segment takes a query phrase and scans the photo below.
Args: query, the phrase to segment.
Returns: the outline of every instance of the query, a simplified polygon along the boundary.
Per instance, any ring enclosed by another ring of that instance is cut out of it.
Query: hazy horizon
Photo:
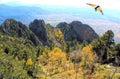
[[[3,23],[5,19],[10,18],[12,18],[22,22],[27,25],[32,21],[35,19],[42,19],[47,23],[49,23],[55,27],[58,23],[62,22],[66,22],[69,23],[75,20],[81,21],[82,23],[90,25],[97,33],[97,34],[102,35],[105,31],[109,30],[113,30],[113,31],[115,34],[115,39],[116,37],[119,42],[120,40],[120,16],[119,18],[120,10],[120,4],[119,6],[120,0],[115,0],[107,1],[109,0],[104,1],[102,0],[98,1],[94,0],[83,0],[85,1],[79,0],[65,0],[67,1],[61,0],[62,1],[56,0],[46,0],[42,1],[38,0],[31,0],[27,1],[23,0],[0,0],[0,9],[1,7],[0,16],[0,23]],[[104,15],[100,15],[102,14],[98,12],[95,12],[94,8],[93,8],[85,4],[88,3],[91,2],[99,5],[102,7]],[[3,6],[5,7],[2,7]]]

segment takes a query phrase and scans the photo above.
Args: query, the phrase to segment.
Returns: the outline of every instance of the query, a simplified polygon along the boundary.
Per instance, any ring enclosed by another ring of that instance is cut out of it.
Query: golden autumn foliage
[[[59,28],[55,28],[57,29],[54,29],[54,33],[57,40],[58,41],[61,43],[63,43],[64,37],[64,36],[60,29]]]
[[[78,51],[78,53],[74,54],[78,56],[76,56],[72,55],[75,53],[71,53],[72,56],[78,58],[76,59],[80,59],[80,61],[76,63],[69,60],[66,52],[65,54],[61,49],[56,47],[52,50],[47,51],[47,50],[46,48],[46,52],[43,53],[43,54],[38,57],[38,61],[43,64],[44,73],[46,74],[46,78],[55,79],[108,79],[112,74],[112,72],[110,72],[110,69],[106,70],[106,64],[105,66],[95,62],[95,60],[96,54],[94,53],[91,45],[86,45],[88,46],[82,47],[84,48],[80,50],[82,51]]]
[[[76,54],[72,53],[71,54],[72,56],[78,58],[76,59],[80,59],[80,61],[76,63],[69,60],[69,56],[71,56],[66,54],[68,53],[63,52],[60,48],[56,47],[55,47],[51,50],[47,48],[45,48],[43,53],[37,58],[40,65],[41,64],[42,71],[46,74],[44,75],[40,73],[37,74],[37,78],[39,79],[43,78],[44,79],[108,79],[110,76],[111,78],[112,72],[110,72],[110,69],[106,69],[106,64],[105,66],[95,62],[95,60],[96,54],[94,53],[91,45],[86,45],[88,46],[82,47],[84,48],[77,52],[80,52]],[[28,59],[26,63],[30,62],[31,61],[33,60],[29,59]],[[117,76],[120,76],[117,74],[114,76],[118,78]],[[113,68],[111,67],[111,69],[115,69]],[[78,56],[73,56],[76,55]],[[30,66],[30,63],[29,64]]]
[[[50,50],[46,48],[43,50],[45,50],[38,58],[38,62],[41,64],[43,72],[45,73],[45,75],[40,73],[38,75],[37,73],[37,78],[40,79],[108,79],[110,76],[111,78],[112,72],[110,72],[110,69],[106,69],[106,65],[101,65],[98,63],[94,62],[94,60],[96,56],[97,55],[93,52],[92,47],[91,45],[88,45],[82,49],[81,50],[77,55],[76,53],[77,57],[80,57],[81,61],[79,63],[75,64],[77,67],[75,70],[74,63],[67,59],[67,53],[63,52],[60,48],[56,47],[54,49]],[[119,74],[116,74],[114,78],[113,79],[115,78],[116,79],[118,78]],[[26,63],[32,61],[31,59],[28,59]],[[76,74],[76,69],[77,71],[77,77]],[[78,56],[79,54],[80,56]]]
[[[27,59],[26,64],[27,65],[32,65],[33,64],[32,59],[28,58],[30,59]]]
[[[73,74],[76,74],[75,79],[89,79],[87,78],[91,79],[92,78],[94,74],[93,75],[94,71],[94,63],[95,55],[92,49],[92,46],[90,45],[88,45],[82,48],[82,49],[77,51],[77,49],[73,56],[75,58],[73,64],[74,62],[74,69],[75,73]]]
[[[95,55],[95,53],[94,53],[91,45],[87,45],[89,46],[84,47],[81,52],[81,56],[85,58],[86,60],[86,58],[90,61],[94,61]]]
[[[56,73],[60,73],[60,72],[64,71],[64,65],[65,65],[67,61],[66,57],[66,53],[62,52],[62,50],[56,47],[48,53],[44,53],[44,54],[39,56],[38,58],[40,62],[42,62],[45,68],[45,73],[46,71],[47,75],[52,75]]]

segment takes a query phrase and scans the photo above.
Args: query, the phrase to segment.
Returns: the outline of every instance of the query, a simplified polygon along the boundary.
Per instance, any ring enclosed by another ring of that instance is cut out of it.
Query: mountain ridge
[[[43,21],[45,20],[37,19],[36,19],[29,24],[29,29],[27,26],[20,22],[13,19],[6,19],[6,21],[2,24],[0,26],[0,33],[4,34],[5,35],[9,35],[15,37],[22,37],[26,39],[28,39],[33,42],[34,45],[45,45],[49,46],[53,45],[62,46],[65,42],[66,41],[72,41],[77,40],[77,41],[82,43],[84,40],[88,42],[91,42],[92,40],[97,38],[98,36],[90,26],[82,24],[80,21],[74,21],[70,24],[68,24],[67,28],[66,27],[66,25],[65,27],[68,31],[65,32],[69,32],[68,36],[67,35],[66,36],[64,32],[61,28],[57,27],[54,27],[49,24],[47,24]],[[87,33],[84,31],[87,30]],[[70,35],[70,38],[67,37],[69,37]],[[60,26],[63,27],[64,26]],[[86,37],[87,36],[89,37]]]
[[[62,22],[57,25],[58,29],[59,27],[63,33],[65,37],[65,40],[68,41],[72,41],[76,39],[80,42],[83,42],[85,40],[89,42],[90,42],[94,39],[99,37],[95,31],[88,25],[86,24],[82,24],[82,22],[78,21],[74,21],[69,24],[65,23],[67,22]],[[72,35],[70,36],[68,38],[68,35]]]
[[[23,38],[31,40],[34,44],[35,45],[39,45],[40,43],[40,42],[36,36],[35,36],[33,32],[32,34],[32,31],[28,29],[26,25],[25,25],[20,22],[13,19],[6,19],[4,23],[0,25],[0,33],[2,33],[4,35],[8,35],[14,37],[23,37]]]

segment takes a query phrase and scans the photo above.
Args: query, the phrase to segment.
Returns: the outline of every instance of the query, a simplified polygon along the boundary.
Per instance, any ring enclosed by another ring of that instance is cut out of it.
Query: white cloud
[[[85,7],[86,5],[86,3],[93,3],[101,5],[103,8],[114,9],[120,10],[120,6],[119,3],[120,5],[120,0],[0,0],[0,3],[7,3],[12,2],[24,4],[26,5],[27,3],[27,5],[32,4],[41,4],[45,5],[43,4],[48,5],[63,5],[72,6],[81,7]]]

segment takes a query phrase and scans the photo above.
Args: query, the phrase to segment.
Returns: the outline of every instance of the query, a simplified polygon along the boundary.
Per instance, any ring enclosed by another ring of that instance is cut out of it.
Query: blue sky
[[[55,5],[59,6],[58,5],[62,6],[66,6],[81,7],[86,7],[86,3],[91,3],[98,4],[104,8],[105,9],[107,9],[120,10],[120,0],[0,0],[0,3],[3,4],[8,4],[19,5],[17,4],[26,5]]]

